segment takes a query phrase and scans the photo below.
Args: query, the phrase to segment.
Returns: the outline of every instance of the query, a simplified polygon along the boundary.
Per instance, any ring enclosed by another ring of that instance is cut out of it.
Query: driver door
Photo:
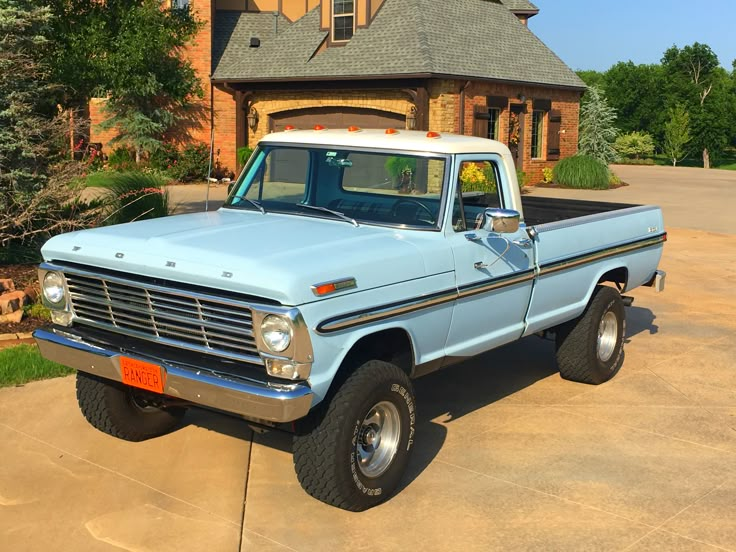
[[[534,275],[533,248],[522,224],[516,232],[501,234],[482,230],[485,208],[504,208],[509,200],[504,201],[501,190],[510,189],[498,155],[458,155],[454,175],[456,186],[452,211],[452,224],[448,231],[455,264],[456,283],[460,297],[455,304],[446,347],[446,356],[470,356],[520,338],[524,330],[525,318],[531,295]]]

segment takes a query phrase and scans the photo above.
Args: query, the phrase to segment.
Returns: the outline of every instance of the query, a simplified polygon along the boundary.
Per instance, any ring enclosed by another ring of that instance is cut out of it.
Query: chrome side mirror
[[[484,230],[501,234],[508,233],[514,233],[518,231],[520,223],[520,214],[518,211],[506,209],[486,209],[484,213],[485,220],[483,227]]]

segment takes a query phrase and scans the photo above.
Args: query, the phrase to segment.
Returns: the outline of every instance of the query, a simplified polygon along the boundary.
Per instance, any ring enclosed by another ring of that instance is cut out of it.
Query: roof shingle
[[[278,32],[274,36],[274,16],[270,13],[216,12],[213,54],[213,79],[249,81],[389,76],[428,74],[585,88],[585,83],[503,5],[485,0],[386,0],[370,27],[357,29],[353,37],[345,46],[329,48],[315,54],[328,35],[319,29],[319,6],[294,23],[279,17]],[[249,48],[251,36],[261,38],[260,48]]]

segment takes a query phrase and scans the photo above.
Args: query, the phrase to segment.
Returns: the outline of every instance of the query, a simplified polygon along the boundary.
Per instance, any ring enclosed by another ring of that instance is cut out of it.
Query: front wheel
[[[167,433],[176,427],[185,413],[185,407],[164,407],[154,404],[150,396],[131,387],[104,379],[82,372],[78,372],[76,383],[77,399],[82,413],[89,423],[100,431],[121,439],[131,441],[140,441]]]
[[[595,290],[592,298],[582,316],[559,327],[556,334],[557,360],[561,376],[568,380],[592,384],[600,384],[611,379],[619,370],[623,363],[624,353],[625,312],[623,302],[619,293],[611,287],[599,286]]]
[[[294,436],[294,462],[298,480],[306,492],[325,503],[350,511],[363,511],[385,501],[397,487],[406,468],[414,440],[415,424],[415,402],[411,383],[407,375],[395,365],[382,361],[372,360],[363,364],[349,376],[324,408],[321,415],[313,414],[313,420]]]

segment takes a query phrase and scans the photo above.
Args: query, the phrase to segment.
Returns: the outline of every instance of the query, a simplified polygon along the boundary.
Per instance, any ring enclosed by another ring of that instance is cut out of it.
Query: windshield
[[[234,187],[224,207],[261,211],[266,216],[270,213],[283,213],[340,220],[353,224],[373,224],[424,229],[438,229],[441,222],[443,192],[442,186],[445,176],[446,158],[440,157],[318,147],[268,145],[258,148],[249,165]]]

